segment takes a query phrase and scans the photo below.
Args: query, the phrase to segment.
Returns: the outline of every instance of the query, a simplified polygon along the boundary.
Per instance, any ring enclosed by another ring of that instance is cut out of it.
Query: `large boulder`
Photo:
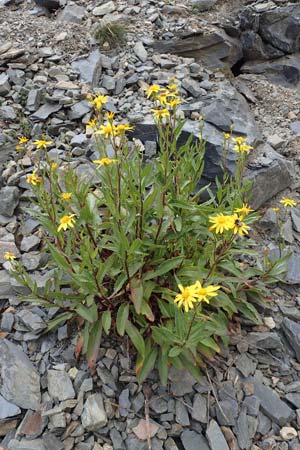
[[[92,88],[98,85],[102,71],[101,54],[97,48],[91,52],[87,57],[83,57],[76,60],[72,62],[72,67],[75,71],[79,73],[81,80],[91,85]]]
[[[300,4],[292,4],[265,11],[259,15],[259,33],[265,42],[269,43],[273,46],[285,53],[291,54],[300,50]]]
[[[208,66],[212,68],[227,66],[232,67],[242,58],[242,47],[239,39],[231,37],[225,31],[218,29],[214,32],[206,34],[200,32],[186,35],[174,40],[164,41],[158,41],[153,44],[155,51],[165,54],[166,53],[172,53],[181,56],[194,58],[203,62]]]

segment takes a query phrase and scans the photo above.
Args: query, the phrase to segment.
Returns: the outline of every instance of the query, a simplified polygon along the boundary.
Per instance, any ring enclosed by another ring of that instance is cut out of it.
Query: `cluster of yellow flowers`
[[[219,214],[215,216],[209,216],[209,222],[213,224],[208,228],[218,234],[222,234],[225,231],[232,230],[235,235],[237,234],[241,236],[248,233],[248,231],[250,228],[243,220],[247,214],[248,214],[254,210],[250,209],[245,203],[242,208],[235,209],[234,214],[229,215]]]
[[[238,153],[244,154],[246,153],[247,154],[254,148],[247,143],[247,138],[245,138],[241,136],[235,137],[237,138],[232,138],[232,135],[229,133],[225,133],[223,134],[226,141],[232,140],[235,144],[233,147],[233,149]]]
[[[280,200],[280,204],[281,204],[286,208],[292,208],[297,206],[297,202],[295,200],[285,197],[284,197]],[[274,212],[278,213],[280,211],[280,207],[277,206],[272,208]]]
[[[214,297],[218,295],[217,291],[222,287],[210,285],[203,287],[200,281],[195,281],[197,282],[192,285],[184,287],[180,284],[178,286],[180,293],[176,295],[175,300],[174,298],[174,303],[177,303],[178,308],[184,307],[185,312],[188,312],[190,309],[194,309],[194,303],[205,302],[209,304],[210,298]]]
[[[48,146],[52,145],[53,143],[52,141],[48,141],[45,139],[38,139],[32,142],[36,147],[36,149],[44,149],[46,150]],[[24,136],[20,136],[19,138],[18,136],[18,143],[15,148],[18,152],[25,150],[26,146],[29,141],[29,139],[28,138]]]
[[[171,78],[169,83],[165,89],[157,84],[155,84],[146,89],[147,98],[151,98],[159,104],[162,108],[158,109],[152,109],[155,119],[159,121],[164,118],[169,118],[172,110],[174,110],[180,103],[178,88],[178,84],[174,83],[174,78]]]

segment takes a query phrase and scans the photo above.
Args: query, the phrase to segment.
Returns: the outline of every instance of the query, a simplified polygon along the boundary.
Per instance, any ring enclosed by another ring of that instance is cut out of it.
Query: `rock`
[[[64,448],[64,444],[52,433],[44,433],[42,439],[43,437],[43,442],[46,449],[49,450],[63,450]]]
[[[285,398],[290,403],[297,408],[300,408],[300,394],[298,393],[288,393],[290,394],[286,394]]]
[[[47,418],[42,416],[40,411],[35,412],[28,410],[25,415],[18,429],[18,435],[25,435],[27,439],[35,439],[41,435],[47,424]]]
[[[292,164],[274,150],[267,144],[258,147],[257,152],[259,156],[250,158],[250,162],[248,165],[248,169],[246,172],[246,176],[249,180],[253,180],[253,185],[250,192],[251,196],[251,204],[254,209],[258,208],[277,194],[292,184]]]
[[[291,211],[291,216],[293,228],[296,232],[300,233],[300,213],[299,209],[295,208],[294,207]]]
[[[81,6],[73,4],[71,5],[67,5],[62,11],[61,10],[57,16],[57,22],[81,23],[85,16],[85,8]]]
[[[114,78],[110,76],[106,75],[104,75],[102,81],[102,87],[106,89],[108,91],[113,91],[115,88],[116,83]]]
[[[13,314],[8,312],[4,312],[1,317],[0,328],[2,331],[11,332],[14,322],[14,316]]]
[[[0,343],[0,394],[7,400],[22,408],[36,410],[40,407],[41,396],[40,391],[40,377],[30,360],[21,349],[14,344],[4,338]]]
[[[275,332],[252,332],[247,334],[247,340],[250,347],[261,349],[277,349],[277,350],[282,348],[282,342],[279,335]]]
[[[203,396],[200,394],[195,394],[193,402],[193,408],[191,414],[193,419],[205,424],[206,423],[207,423],[208,418],[207,403],[207,399]]]
[[[190,430],[185,430],[181,435],[181,441],[185,450],[210,450],[210,449],[206,440],[204,436],[194,431]],[[223,449],[221,450],[225,450],[227,449]]]
[[[260,404],[260,399],[255,396],[246,396],[243,402],[243,406],[244,406],[247,412],[247,414],[252,416],[257,417],[259,412]]]
[[[8,80],[8,75],[4,73],[3,72],[0,76],[0,96],[5,96],[10,93],[11,88],[10,84]]]
[[[14,292],[12,285],[12,281],[9,274],[6,270],[0,270],[0,299],[8,299]]]
[[[148,430],[146,420],[142,419],[141,419],[136,427],[132,428],[132,430],[137,437],[142,441],[146,441],[148,437]],[[159,425],[150,421],[149,426],[149,434],[151,438],[155,436],[158,431],[159,427]]]
[[[9,445],[8,450],[47,450],[44,445],[42,439],[29,440],[23,439],[20,441],[13,439],[9,442]]]
[[[189,426],[190,424],[189,416],[188,413],[187,409],[184,404],[180,401],[176,401],[175,407],[176,421],[178,423],[183,426]]]
[[[237,357],[235,361],[235,365],[240,372],[241,372],[244,377],[248,377],[248,376],[253,374],[256,368],[257,364],[257,363],[250,358],[249,357],[245,352]]]
[[[171,382],[171,392],[176,396],[182,396],[193,392],[193,387],[196,383],[196,381],[188,371],[176,369],[175,367],[171,367],[171,368],[169,372],[169,378]]]
[[[20,249],[24,252],[28,252],[37,249],[40,243],[40,239],[39,237],[35,235],[30,235],[32,236],[26,236],[22,238]]]
[[[300,134],[300,121],[295,121],[291,123],[290,122],[290,127],[294,135],[299,136]]]
[[[79,119],[86,115],[92,109],[91,106],[87,100],[83,100],[77,103],[76,103],[71,107],[68,115],[70,120],[74,120]]]
[[[297,431],[294,428],[290,427],[283,427],[280,431],[280,435],[284,441],[289,440],[290,440],[297,437],[298,435]]]
[[[276,150],[282,146],[285,143],[285,139],[282,138],[276,134],[272,134],[274,135],[269,135],[267,138],[267,143]]]
[[[237,401],[233,399],[227,399],[219,402],[216,408],[217,418],[218,424],[222,426],[233,426],[235,425],[239,410]]]
[[[215,420],[211,420],[206,431],[206,436],[210,446],[211,450],[229,450],[229,448],[222,432],[219,426]],[[194,449],[196,448],[195,446]]]
[[[281,327],[288,341],[292,348],[295,352],[297,360],[300,362],[300,324],[297,323],[285,317],[282,322]]]
[[[133,50],[136,55],[142,62],[146,62],[148,56],[147,53],[146,49],[144,47],[143,43],[140,41],[138,41],[135,45],[133,49]]]
[[[116,9],[116,7],[114,1],[110,1],[94,8],[92,12],[94,16],[103,16],[107,14],[109,14],[115,11]]]
[[[85,402],[83,412],[81,416],[81,419],[83,427],[90,431],[96,431],[101,428],[107,424],[107,416],[106,412],[104,408],[102,394],[98,393],[89,396]]]
[[[249,450],[251,446],[250,428],[249,425],[247,418],[246,410],[247,409],[243,408],[242,409],[237,420],[236,429],[236,434],[239,446],[240,446],[241,450]]]
[[[281,426],[283,426],[287,423],[293,418],[294,414],[292,409],[284,402],[280,399],[279,395],[275,391],[252,378],[247,381],[253,383],[254,391],[254,395],[260,399],[261,403],[261,411],[274,422]]]
[[[80,74],[80,79],[85,82],[90,84],[92,88],[97,86],[102,72],[101,57],[101,53],[96,49],[91,52],[89,56],[84,58],[80,58],[72,62],[72,68]]]
[[[0,119],[6,120],[8,121],[12,121],[16,119],[16,113],[13,107],[9,106],[0,106]]]
[[[201,89],[200,84],[198,81],[191,79],[185,78],[182,82],[182,84],[181,84],[184,89],[194,97],[196,98],[202,95],[206,95],[206,91],[202,88]]]
[[[43,90],[41,89],[33,89],[31,90],[30,90],[28,95],[26,105],[26,109],[31,112],[37,111],[38,107],[39,108],[42,98],[42,94]]]
[[[119,400],[119,410],[120,414],[122,417],[126,417],[128,414],[128,410],[130,409],[131,405],[131,403],[129,399],[129,389],[125,389],[120,393]]]
[[[223,67],[225,64],[231,67],[241,60],[242,56],[242,48],[241,43],[238,39],[230,37],[225,31],[219,29],[215,32],[211,33],[196,33],[188,34],[175,40],[163,41],[158,41],[153,44],[154,50],[162,54],[173,53],[188,58],[194,58],[198,61],[203,61],[208,67],[212,68]]]
[[[75,396],[75,392],[73,387],[72,382],[69,376],[65,371],[61,370],[48,370],[47,376],[48,386],[48,391],[50,396],[54,399],[61,401],[69,399],[73,399]]]
[[[1,394],[0,396],[0,420],[3,419],[7,419],[11,417],[13,417],[21,413],[21,409],[17,406],[15,404],[8,402]]]
[[[62,105],[58,104],[46,103],[45,104],[41,106],[38,110],[31,115],[31,118],[34,120],[40,121],[44,121],[49,118],[48,117],[54,113],[55,113],[62,109]]]
[[[57,10],[60,6],[60,2],[57,0],[35,0],[35,3],[39,6],[43,8],[45,8],[51,12]]]
[[[36,333],[38,333],[47,327],[46,323],[45,323],[41,317],[37,314],[32,313],[29,309],[24,309],[20,311],[17,314],[18,319],[28,328],[32,331]]]
[[[217,0],[192,0],[192,6],[198,10],[196,11],[202,12],[210,10],[217,2]]]
[[[272,10],[267,10],[260,15],[259,22],[259,33],[264,40],[282,51],[285,53],[294,53],[300,50],[299,34],[300,30],[300,5],[287,5],[285,6],[279,7]]]

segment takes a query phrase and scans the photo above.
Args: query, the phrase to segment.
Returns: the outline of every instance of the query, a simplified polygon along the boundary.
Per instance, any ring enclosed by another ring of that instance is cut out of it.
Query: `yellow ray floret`
[[[69,228],[73,228],[76,222],[74,218],[75,214],[69,214],[71,215],[66,215],[61,218],[60,220],[60,224],[57,229],[58,233],[59,232],[63,229],[65,231]]]
[[[209,230],[214,232],[218,234],[220,233],[221,234],[233,228],[233,217],[229,215],[219,214],[218,215],[209,217],[209,222],[214,224],[210,226]]]
[[[194,285],[195,289],[195,291],[198,301],[203,301],[207,303],[209,303],[209,299],[210,297],[214,297],[218,295],[217,291],[222,287],[220,286],[209,285],[205,287],[203,286],[202,285],[200,281],[196,281]]]
[[[295,207],[297,204],[297,202],[291,199],[287,198],[285,198],[285,197],[281,199],[280,202],[282,204],[286,207]]]
[[[185,312],[187,312],[191,309],[194,309],[194,305],[197,301],[197,299],[196,290],[194,285],[185,287],[182,287],[184,286],[180,284],[179,283],[178,288],[180,291],[180,293],[176,295],[175,300],[174,298],[174,303],[177,303],[178,308],[184,307]]]

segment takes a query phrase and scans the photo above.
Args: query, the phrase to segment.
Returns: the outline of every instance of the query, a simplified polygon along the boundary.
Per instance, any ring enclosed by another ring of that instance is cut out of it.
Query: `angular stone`
[[[92,88],[98,85],[99,81],[102,71],[101,57],[101,53],[97,49],[92,51],[88,57],[78,59],[72,63],[72,68],[80,74],[80,79],[85,82],[90,84]]]
[[[14,439],[9,442],[8,450],[47,450],[44,445],[42,439],[29,440],[23,439],[20,441]]]
[[[298,393],[290,393],[285,396],[285,397],[289,402],[290,403],[297,408],[300,408],[300,394]]]
[[[210,449],[206,440],[204,436],[194,431],[189,430],[185,430],[181,435],[181,439],[184,449],[185,450],[210,450]],[[223,449],[221,450],[225,450],[227,449]]]
[[[250,347],[261,349],[280,349],[284,346],[282,346],[282,342],[279,335],[275,332],[262,332],[264,333],[256,332],[250,332],[252,333],[248,333],[247,338],[248,344],[249,342]]]
[[[235,361],[235,365],[240,372],[241,372],[244,377],[248,377],[248,376],[253,374],[256,368],[257,364],[257,363],[250,358],[249,357],[245,352],[237,357]]]
[[[193,419],[205,424],[205,422],[206,424],[208,419],[207,402],[207,398],[206,398],[200,394],[195,394],[193,404],[193,408],[191,414]]]
[[[62,109],[62,105],[58,104],[46,103],[45,104],[41,106],[38,110],[31,115],[31,117],[33,120],[44,121],[51,115],[54,113],[55,113]]]
[[[100,428],[107,424],[107,416],[106,412],[104,408],[102,394],[98,393],[89,396],[86,401],[84,405],[83,414],[82,412],[81,418],[82,424],[84,428],[90,431],[95,431]]]
[[[21,409],[17,406],[15,404],[8,402],[1,394],[0,396],[0,420],[2,419],[6,419],[12,417],[13,417],[21,413]]]
[[[12,295],[14,294],[14,290],[12,286],[12,280],[9,274],[6,270],[0,270],[0,299],[7,299]]]
[[[28,410],[25,415],[25,416],[18,429],[18,435],[25,435],[27,439],[35,439],[41,435],[43,431],[47,424],[47,418],[42,417],[40,410],[35,412]]]
[[[56,10],[61,6],[59,1],[57,0],[35,0],[35,3],[39,6],[43,8],[45,8],[51,12]]]
[[[27,99],[26,105],[26,109],[31,112],[35,112],[39,107],[41,102],[43,89],[31,89],[29,93]]]
[[[13,107],[9,106],[0,106],[0,119],[6,120],[8,121],[12,121],[16,119],[16,113]]]
[[[43,320],[39,315],[32,312],[28,309],[24,309],[20,311],[17,314],[18,319],[28,328],[32,331],[36,333],[40,332],[41,331],[47,327],[46,323]]]
[[[11,186],[4,186],[0,191],[0,214],[1,214],[8,217],[12,217],[17,206],[19,202],[19,190],[17,187]]]
[[[72,120],[80,119],[81,118],[88,113],[89,113],[92,108],[88,101],[87,100],[83,100],[81,101],[76,103],[70,108],[69,115],[69,119]]]
[[[300,233],[300,213],[299,209],[295,208],[294,207],[291,211],[291,216],[293,227],[293,228],[296,232]]]
[[[211,420],[206,431],[206,436],[210,446],[211,450],[229,450],[229,448],[222,432],[219,426],[215,420]]]
[[[184,404],[180,401],[176,401],[175,410],[176,418],[176,422],[183,426],[189,426],[190,424],[189,416],[188,413],[187,409]]]
[[[247,413],[248,414],[252,416],[257,417],[259,412],[260,404],[261,403],[259,398],[255,396],[248,396],[244,398],[243,405],[246,409]]]
[[[175,367],[172,367],[169,372],[169,378],[171,381],[171,392],[176,396],[182,396],[186,394],[194,392],[193,387],[196,383],[196,381],[188,371],[176,369]]]
[[[116,7],[115,3],[112,1],[110,1],[94,8],[92,12],[94,16],[104,16],[104,15],[112,13],[114,10],[115,12]]]
[[[140,41],[138,41],[135,45],[133,49],[133,50],[136,55],[142,62],[146,62],[148,55],[146,50],[144,47],[143,43]]]
[[[4,96],[8,94],[10,92],[11,88],[10,84],[9,83],[7,74],[3,73],[0,76],[0,96]]]
[[[69,376],[65,371],[61,370],[48,370],[47,376],[48,386],[48,391],[50,396],[54,399],[61,401],[69,399],[73,399],[75,396],[75,392],[73,387],[72,382]]]
[[[30,235],[32,236],[26,236],[22,238],[20,249],[21,247],[21,251],[26,252],[32,251],[37,249],[41,241],[39,237],[35,235]]]
[[[217,406],[216,410],[217,414],[217,420],[219,425],[222,426],[234,426],[237,418],[239,410],[237,401],[233,399],[225,399],[227,400],[220,401]]]
[[[295,352],[297,360],[300,362],[300,324],[297,323],[285,317],[282,322],[281,327],[288,341],[292,348]]]
[[[250,157],[250,161],[248,165],[248,169],[246,173],[247,178],[253,181],[253,185],[250,192],[251,198],[251,204],[254,209],[258,208],[277,194],[291,185],[292,181],[292,164],[269,146],[266,144],[257,148],[257,154],[260,155],[254,159]]]
[[[41,396],[40,391],[40,377],[33,365],[25,353],[18,347],[6,339],[5,339],[0,342],[0,394],[7,400],[22,408],[36,410],[40,407]]]
[[[238,418],[236,428],[236,432],[238,443],[241,449],[242,450],[249,450],[251,446],[251,441],[249,425],[247,418],[246,409],[242,408],[242,409]]]
[[[194,97],[198,97],[206,94],[206,91],[202,88],[201,87],[199,82],[195,80],[191,79],[184,79],[182,82],[182,87],[189,93]]]
[[[61,10],[57,16],[57,21],[59,22],[80,23],[84,19],[86,10],[83,6],[76,5],[72,4],[73,5],[67,5],[62,11]]]
[[[276,391],[268,387],[257,381],[253,378],[249,378],[247,382],[253,383],[254,389],[254,395],[260,399],[261,403],[261,411],[274,422],[281,426],[283,426],[287,423],[294,417],[294,413],[292,409],[284,402],[280,398]]]
[[[198,10],[196,11],[203,12],[209,10],[217,3],[217,0],[192,0],[192,6],[196,8]]]
[[[44,433],[42,439],[43,437],[43,442],[46,449],[49,450],[63,450],[64,448],[64,444],[52,433]]]

